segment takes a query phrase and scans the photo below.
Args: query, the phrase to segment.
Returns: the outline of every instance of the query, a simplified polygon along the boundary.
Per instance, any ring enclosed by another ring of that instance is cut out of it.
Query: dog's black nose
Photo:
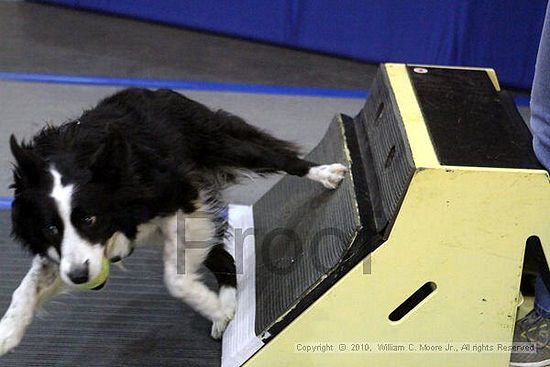
[[[75,284],[79,284],[86,283],[89,279],[89,275],[88,264],[85,264],[80,267],[74,269],[69,272],[68,275],[69,279]]]

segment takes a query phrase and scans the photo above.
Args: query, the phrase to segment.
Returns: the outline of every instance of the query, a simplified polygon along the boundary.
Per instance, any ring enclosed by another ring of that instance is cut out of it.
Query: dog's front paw
[[[327,188],[332,189],[336,189],[345,176],[345,175],[348,170],[344,165],[337,163],[334,164],[317,166],[311,168],[306,176],[311,179],[319,182]]]
[[[18,327],[17,323],[12,321],[14,319],[3,319],[0,323],[0,356],[4,355],[14,349],[19,344],[22,339],[25,331]]]
[[[229,318],[220,318],[222,319],[215,320],[212,325],[211,332],[211,337],[217,340],[221,339],[226,328],[230,320]]]
[[[113,263],[116,263],[129,256],[133,251],[133,247],[131,242],[125,235],[120,232],[116,232],[108,241],[106,245],[106,250],[105,250],[107,258]]]
[[[234,317],[236,311],[237,299],[236,288],[227,286],[224,286],[220,288],[219,297],[223,312],[230,320]]]
[[[211,335],[214,339],[220,339],[222,336],[228,324],[233,318],[235,314],[237,301],[236,294],[236,289],[233,287],[227,287],[225,286],[220,289],[219,296],[220,301],[222,309],[223,316],[219,319],[214,321],[212,326]]]

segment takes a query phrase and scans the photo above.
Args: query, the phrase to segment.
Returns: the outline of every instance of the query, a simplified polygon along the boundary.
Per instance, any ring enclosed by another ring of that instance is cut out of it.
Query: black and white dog
[[[13,188],[15,197],[12,206],[13,236],[34,255],[31,268],[13,294],[11,303],[0,323],[0,356],[19,344],[38,307],[45,301],[64,289],[76,287],[96,278],[100,274],[104,256],[114,262],[131,254],[135,244],[143,242],[154,232],[160,233],[164,241],[164,280],[171,295],[181,299],[213,323],[211,335],[219,339],[234,314],[236,306],[236,279],[234,259],[224,248],[224,239],[227,227],[220,191],[228,185],[237,182],[241,173],[250,171],[261,174],[283,172],[312,179],[331,189],[336,188],[348,170],[341,164],[317,165],[298,158],[298,151],[293,144],[277,139],[247,124],[240,118],[223,111],[214,111],[171,90],[125,89],[103,100],[94,108],[83,113],[80,118],[57,127],[47,126],[28,143],[18,143],[13,135],[9,141],[15,159]],[[219,293],[213,292],[202,283],[196,271],[203,264],[214,274],[219,284]],[[177,255],[184,257],[184,271],[178,268]]]

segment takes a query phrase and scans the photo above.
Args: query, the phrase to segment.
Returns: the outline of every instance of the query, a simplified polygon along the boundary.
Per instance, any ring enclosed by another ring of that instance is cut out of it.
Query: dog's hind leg
[[[201,282],[200,277],[197,272],[212,248],[212,239],[215,233],[215,225],[209,216],[199,211],[189,216],[185,215],[179,221],[177,214],[162,220],[160,227],[165,238],[164,253],[164,280],[170,294],[175,297],[181,299],[199,313],[213,322],[211,333],[213,338],[219,339],[233,315],[225,309],[220,297]]]
[[[240,163],[242,168],[246,168],[259,173],[265,173],[278,172],[282,171],[292,175],[303,177],[304,176],[312,180],[320,183],[327,188],[332,189],[336,189],[345,176],[348,169],[343,165],[339,163],[320,165],[299,158],[297,152],[284,146],[277,148],[278,140],[275,139],[270,146],[268,141],[264,144],[258,144],[246,142],[232,149],[231,152],[236,161]]]
[[[31,323],[36,311],[44,302],[58,293],[62,289],[62,284],[59,274],[57,265],[47,259],[37,255],[33,260],[31,267],[19,286],[13,293],[11,302],[8,309],[3,317],[0,321],[0,355],[4,354],[16,347],[22,339],[27,328]]]
[[[204,263],[207,268],[213,273],[217,280],[219,287],[219,298],[225,314],[233,317],[235,313],[236,309],[237,296],[236,293],[237,282],[236,277],[236,268],[234,259],[226,250],[223,243],[220,243],[213,246],[208,255]]]
[[[226,315],[234,315],[236,308],[236,289],[237,285],[235,261],[233,257],[225,248],[224,244],[227,234],[228,227],[227,206],[221,197],[218,192],[211,192],[208,196],[205,202],[208,211],[212,216],[213,221],[215,225],[215,232],[212,241],[213,245],[206,258],[204,264],[213,274],[216,278],[219,288],[218,294]]]
[[[319,182],[327,188],[332,189],[336,189],[345,176],[345,175],[348,170],[345,166],[339,163],[332,164],[324,165],[319,165],[311,167],[307,173],[306,177],[312,180]]]
[[[218,121],[216,135],[212,138],[216,140],[214,151],[208,153],[207,161],[213,165],[219,164],[227,167],[247,169],[259,173],[268,173],[285,172],[292,175],[303,176],[323,184],[326,188],[335,189],[343,179],[348,169],[344,165],[337,163],[325,165],[316,164],[299,158],[299,150],[294,144],[277,138],[248,124],[241,118],[219,110],[215,115]]]

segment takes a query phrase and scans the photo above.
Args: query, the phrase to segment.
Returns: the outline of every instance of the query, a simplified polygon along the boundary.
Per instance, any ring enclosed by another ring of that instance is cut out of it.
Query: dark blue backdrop
[[[350,57],[371,62],[383,62],[387,61],[452,65],[487,66],[495,68],[502,83],[510,86],[530,88],[532,80],[538,43],[542,27],[547,0],[289,0],[274,0],[270,1],[252,0],[38,0],[44,2],[61,4],[108,12],[222,33],[283,45]]]

